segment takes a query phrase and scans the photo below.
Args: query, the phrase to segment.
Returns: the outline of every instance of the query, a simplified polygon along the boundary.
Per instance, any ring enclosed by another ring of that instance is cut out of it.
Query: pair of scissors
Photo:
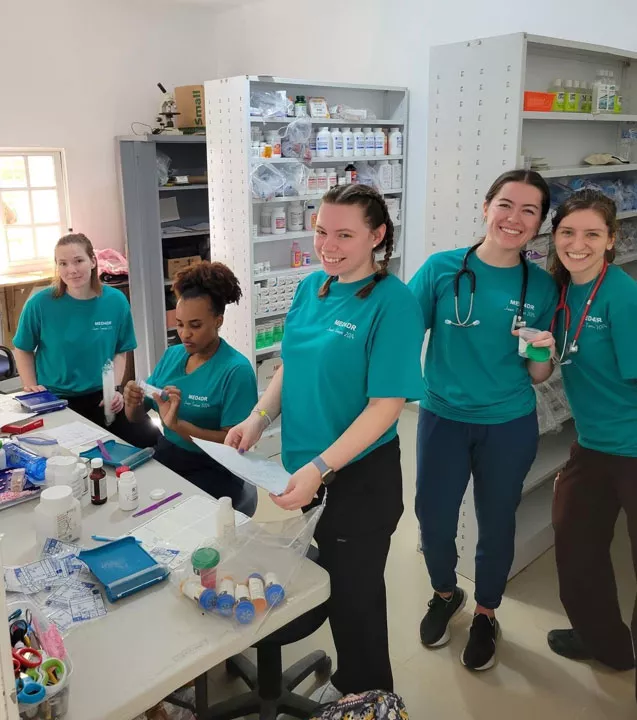
[[[18,703],[25,705],[31,705],[40,703],[45,699],[46,693],[46,689],[41,683],[33,681],[29,676],[22,674],[16,679],[16,688]]]
[[[43,661],[43,656],[40,651],[32,648],[23,647],[18,649],[12,648],[13,667],[17,677],[24,668],[26,670],[39,667]]]

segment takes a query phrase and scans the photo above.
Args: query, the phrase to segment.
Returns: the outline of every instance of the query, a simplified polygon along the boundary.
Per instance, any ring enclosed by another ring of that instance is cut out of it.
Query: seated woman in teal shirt
[[[292,476],[285,494],[272,500],[283,509],[295,510],[309,506],[329,482],[325,508],[315,531],[322,565],[329,571],[331,589],[328,610],[339,666],[331,682],[319,688],[312,698],[323,703],[348,693],[373,689],[392,690],[393,682],[388,646],[386,599],[384,572],[391,538],[403,510],[400,453],[396,424],[406,401],[422,397],[420,355],[424,332],[421,311],[407,287],[387,270],[394,247],[393,224],[382,196],[370,187],[355,184],[331,189],[324,195],[317,218],[314,247],[324,269],[309,276],[300,284],[286,321],[281,365],[256,409],[245,422],[230,431],[226,443],[245,451],[256,443],[269,421],[282,414],[282,462]],[[383,259],[377,264],[374,253],[383,251]]]
[[[539,447],[536,397],[531,383],[545,381],[553,371],[549,351],[532,360],[518,353],[518,330],[525,325],[543,331],[532,344],[550,349],[554,343],[549,327],[557,299],[555,283],[548,273],[519,254],[536,235],[550,208],[549,188],[539,173],[517,169],[500,175],[489,188],[483,206],[486,235],[477,245],[432,254],[408,284],[420,302],[429,336],[424,372],[425,396],[418,415],[416,509],[420,525],[423,551],[434,591],[419,630],[423,645],[438,649],[450,641],[449,621],[463,609],[467,595],[457,584],[456,567],[457,559],[456,540],[461,503],[472,475],[478,534],[475,562],[475,614],[461,661],[470,670],[486,670],[495,664],[498,627],[494,612],[500,605],[514,555],[516,512],[525,479]]]
[[[91,241],[84,234],[69,234],[59,240],[55,248],[56,280],[54,285],[38,292],[27,301],[20,317],[14,341],[16,362],[25,391],[30,392],[46,388],[69,402],[69,407],[101,426],[105,423],[102,401],[102,369],[107,361],[114,361],[116,387],[121,384],[125,370],[127,352],[137,348],[129,302],[120,290],[102,285],[98,275],[97,261]],[[122,411],[124,405],[122,394],[116,391],[111,410],[118,415],[108,430],[126,439],[127,424]]]
[[[567,464],[556,480],[553,510],[556,558],[561,599],[573,629],[550,631],[547,641],[555,653],[577,660],[596,660],[620,671],[634,668],[634,651],[637,640],[637,613],[632,616],[632,633],[621,617],[610,549],[619,512],[625,510],[632,549],[633,562],[637,568],[637,282],[621,268],[613,265],[617,224],[615,203],[600,192],[585,190],[573,195],[557,209],[553,222],[556,257],[553,270],[568,311],[561,309],[555,319],[555,334],[566,394],[571,406],[578,437]]]
[[[148,422],[147,410],[151,405],[159,412],[164,428],[163,436],[156,428],[149,444],[155,444],[155,459],[214,497],[230,496],[236,509],[242,496],[243,483],[208,456],[192,441],[193,437],[223,444],[229,429],[246,418],[257,400],[256,377],[250,361],[219,336],[227,303],[238,303],[242,295],[238,281],[230,269],[221,263],[203,262],[177,273],[173,288],[178,300],[176,308],[177,332],[183,344],[167,348],[147,382],[165,392],[165,398],[155,395],[153,400],[144,399],[144,393],[137,383],[130,381],[124,391],[126,415],[131,422],[143,423],[147,430],[153,426]]]

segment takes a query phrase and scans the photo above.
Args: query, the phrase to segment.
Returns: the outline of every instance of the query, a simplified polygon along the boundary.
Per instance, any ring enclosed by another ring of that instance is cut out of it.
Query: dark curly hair
[[[385,250],[384,256],[371,282],[362,287],[356,294],[359,298],[366,298],[372,291],[378,282],[384,279],[389,273],[388,267],[394,247],[394,225],[390,217],[386,203],[382,195],[371,186],[355,184],[334,187],[327,191],[321,201],[328,204],[358,206],[362,210],[366,225],[370,230],[374,231],[384,224],[386,228],[384,238],[374,249],[374,254],[380,250]],[[319,297],[322,298],[328,295],[331,283],[335,280],[337,276],[330,276],[323,284],[319,291]]]
[[[214,314],[223,315],[227,304],[238,303],[242,295],[239,281],[231,270],[224,263],[203,261],[178,272],[175,277],[172,287],[177,299],[190,299],[202,297],[209,297]]]

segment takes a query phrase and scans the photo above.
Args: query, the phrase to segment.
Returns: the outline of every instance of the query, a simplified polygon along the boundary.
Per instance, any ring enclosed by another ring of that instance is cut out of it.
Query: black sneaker
[[[448,625],[451,619],[462,610],[466,602],[466,593],[461,588],[456,587],[451,597],[445,599],[436,593],[428,604],[429,609],[420,624],[420,632],[421,642],[428,647],[441,647],[449,642],[451,635]]]
[[[583,661],[592,660],[593,656],[586,648],[579,635],[572,629],[564,629],[562,630],[553,630],[548,633],[547,639],[550,649],[555,653],[569,659]]]
[[[474,616],[470,631],[469,640],[461,656],[461,661],[464,666],[473,671],[480,671],[490,669],[495,663],[496,640],[499,634],[499,624],[495,618],[491,618],[484,614],[480,613]]]

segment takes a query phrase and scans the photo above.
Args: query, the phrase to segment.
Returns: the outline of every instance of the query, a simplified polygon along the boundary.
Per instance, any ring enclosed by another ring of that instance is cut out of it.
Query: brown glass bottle
[[[103,460],[100,458],[93,458],[91,461],[91,472],[89,478],[89,482],[91,493],[91,503],[95,505],[101,505],[107,502],[107,484],[106,473],[103,467]]]

